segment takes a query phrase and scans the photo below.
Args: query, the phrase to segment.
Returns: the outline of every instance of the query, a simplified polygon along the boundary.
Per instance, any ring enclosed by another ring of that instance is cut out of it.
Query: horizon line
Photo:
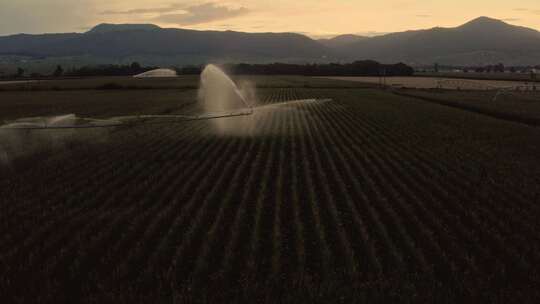
[[[79,31],[51,32],[27,33],[23,32],[6,34],[0,34],[0,37],[4,37],[20,35],[36,35],[59,34],[84,34],[90,31],[100,25],[147,25],[156,26],[162,29],[172,29],[196,31],[205,32],[205,31],[220,32],[233,32],[244,33],[263,34],[267,33],[280,34],[297,34],[302,35],[314,40],[325,39],[331,39],[345,35],[351,35],[371,38],[390,34],[407,32],[412,31],[416,31],[429,30],[439,28],[444,28],[448,29],[457,28],[473,21],[483,18],[499,21],[512,26],[518,26],[528,28],[540,32],[540,30],[532,27],[514,24],[503,19],[499,19],[485,16],[479,16],[468,21],[454,26],[436,26],[420,28],[413,28],[399,31],[381,32],[374,30],[359,31],[338,33],[312,33],[300,31],[250,31],[231,28],[217,29],[197,29],[186,27],[172,27],[159,25],[158,23],[119,23],[101,22],[93,26],[81,27]]]

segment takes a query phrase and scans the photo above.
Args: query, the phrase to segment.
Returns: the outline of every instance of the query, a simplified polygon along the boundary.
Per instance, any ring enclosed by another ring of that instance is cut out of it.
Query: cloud
[[[518,18],[505,18],[501,20],[504,20],[502,21],[511,22],[519,21],[522,19]]]
[[[512,10],[519,12],[523,12],[537,15],[540,15],[540,9],[536,9],[522,8],[516,8]]]
[[[73,31],[82,25],[91,24],[95,22],[94,18],[97,11],[93,5],[95,0],[80,0],[76,1],[56,0],[49,0],[45,1],[39,0],[12,1],[0,0],[0,35],[20,33],[36,33]]]
[[[178,3],[174,4],[172,4],[168,6],[164,7],[143,8],[126,10],[110,10],[101,12],[102,15],[133,15],[138,14],[161,13],[168,13],[177,11],[182,10],[186,7],[186,5]]]
[[[154,14],[158,14],[158,16],[152,18],[151,21],[180,25],[192,25],[227,19],[243,15],[248,13],[251,11],[244,7],[236,8],[232,8],[212,2],[195,5],[187,5],[180,3],[170,4],[169,6],[148,8],[142,8],[116,11],[112,10],[102,12],[103,15],[133,15]]]
[[[372,37],[386,35],[392,33],[390,32],[369,31],[365,31],[363,32],[359,32],[355,33],[356,35],[363,36]]]
[[[236,8],[232,8],[214,3],[207,3],[188,7],[181,9],[185,12],[179,13],[166,13],[154,18],[154,21],[184,26],[212,22],[212,21],[223,20],[232,18],[247,14],[251,11],[244,7]]]

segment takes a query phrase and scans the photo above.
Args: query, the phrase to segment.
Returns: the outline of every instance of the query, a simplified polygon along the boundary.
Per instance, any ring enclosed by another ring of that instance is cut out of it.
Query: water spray
[[[129,126],[141,124],[161,124],[187,121],[206,120],[212,120],[232,117],[247,116],[252,115],[257,108],[265,108],[269,106],[256,107],[254,101],[248,101],[244,92],[240,90],[231,78],[217,66],[210,64],[204,70],[201,75],[201,80],[198,97],[198,101],[204,109],[203,113],[195,115],[137,115],[116,117],[108,119],[100,119],[79,117],[74,114],[50,117],[44,117],[24,118],[12,121],[7,121],[2,125],[0,125],[0,130],[45,130],[111,128],[116,127]],[[319,99],[308,99],[304,100],[294,100],[277,104],[278,105],[284,105],[297,102],[316,101]]]
[[[138,115],[117,117],[109,119],[100,119],[79,117],[74,114],[50,117],[25,118],[6,122],[0,126],[0,130],[35,130],[78,129],[105,128],[118,127],[127,125],[155,123],[167,123],[184,121],[205,120],[251,115],[253,114],[253,106],[249,103],[244,95],[232,80],[221,69],[214,65],[208,65],[201,75],[201,83],[199,91],[199,100],[205,110],[203,113],[195,115]]]

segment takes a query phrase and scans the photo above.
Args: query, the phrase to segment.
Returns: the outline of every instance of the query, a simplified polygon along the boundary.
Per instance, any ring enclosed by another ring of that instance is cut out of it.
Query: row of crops
[[[396,92],[401,95],[416,97],[440,104],[459,108],[506,120],[523,123],[534,126],[540,126],[540,92],[535,90],[515,90],[507,89],[483,91],[479,90],[459,91],[461,90],[424,90],[405,89]]]
[[[516,136],[524,146],[540,132],[529,127],[500,122],[489,118],[366,89],[261,89],[259,104],[265,105],[306,98],[332,98],[332,101],[286,104],[256,112],[253,117],[235,118],[234,128],[244,128],[242,133],[217,132],[213,121],[200,121],[166,125],[147,125],[112,131],[97,144],[82,144],[27,158],[32,166],[16,164],[3,168],[0,192],[0,292],[10,300],[73,301],[77,299],[143,302],[153,299],[217,301],[253,299],[275,303],[276,298],[297,302],[318,300],[348,300],[358,297],[408,299],[412,300],[424,297],[451,300],[462,295],[503,300],[530,299],[536,286],[540,252],[539,206],[534,202],[540,191],[519,178],[539,178],[534,172],[539,163],[533,146],[515,152]],[[461,137],[464,124],[474,135]],[[489,125],[491,137],[483,130]]]

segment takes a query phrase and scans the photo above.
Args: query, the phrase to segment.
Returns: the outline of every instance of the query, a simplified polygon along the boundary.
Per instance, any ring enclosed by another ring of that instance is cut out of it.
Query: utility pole
[[[386,88],[386,68],[380,68],[379,73],[379,85],[384,88],[385,86]]]

